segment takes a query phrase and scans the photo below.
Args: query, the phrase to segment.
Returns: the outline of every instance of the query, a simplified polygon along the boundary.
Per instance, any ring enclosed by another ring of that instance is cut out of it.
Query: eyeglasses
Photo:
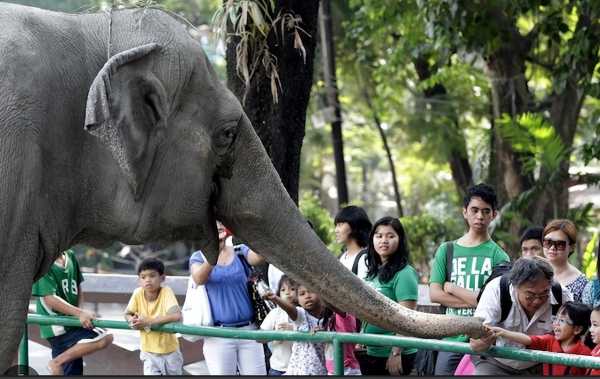
[[[545,249],[549,249],[553,247],[555,247],[557,251],[558,250],[565,250],[567,246],[568,242],[569,241],[561,240],[544,239],[543,242],[543,246]]]
[[[553,320],[553,324],[558,324],[559,326],[570,325],[572,326],[573,324],[574,323],[570,320],[565,319],[561,318],[554,318]]]
[[[536,300],[544,301],[548,300],[549,296],[549,292],[548,292],[541,294],[537,294],[530,292],[526,291],[524,297],[527,302],[532,302]]]
[[[477,207],[469,207],[468,210],[469,214],[474,216],[481,212],[482,216],[486,217],[491,215],[492,211],[492,209],[488,208],[483,208],[481,209]]]

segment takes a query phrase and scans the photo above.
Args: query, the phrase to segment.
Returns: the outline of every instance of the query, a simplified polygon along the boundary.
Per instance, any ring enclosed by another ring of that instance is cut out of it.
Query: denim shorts
[[[101,330],[95,329],[76,328],[68,330],[65,334],[58,336],[48,338],[48,342],[50,343],[52,350],[52,357],[53,359],[62,353],[81,341],[82,343],[89,342],[93,342],[101,338],[105,335]],[[83,358],[78,358],[63,365],[64,376],[83,375]]]

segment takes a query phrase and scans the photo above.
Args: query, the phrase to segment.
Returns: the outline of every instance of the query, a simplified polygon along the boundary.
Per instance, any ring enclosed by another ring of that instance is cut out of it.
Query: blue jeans
[[[52,351],[52,357],[53,359],[76,344],[83,339],[91,339],[95,338],[99,335],[92,330],[81,328],[76,328],[67,331],[65,334],[58,336],[48,338],[48,342],[50,343]],[[79,358],[72,361],[65,363],[62,367],[65,376],[72,376],[83,375],[83,358]]]

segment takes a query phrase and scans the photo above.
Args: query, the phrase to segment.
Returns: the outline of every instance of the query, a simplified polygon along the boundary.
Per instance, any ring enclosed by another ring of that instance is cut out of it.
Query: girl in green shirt
[[[391,217],[383,217],[375,223],[370,235],[367,257],[368,274],[366,280],[372,287],[385,296],[410,309],[415,309],[418,297],[418,279],[417,274],[413,267],[408,264],[409,256],[408,245],[405,231],[399,219]],[[403,349],[396,347],[367,346],[367,354],[359,357],[362,375],[409,375],[413,368],[417,349]],[[394,333],[365,322],[362,329],[363,333],[390,335]]]

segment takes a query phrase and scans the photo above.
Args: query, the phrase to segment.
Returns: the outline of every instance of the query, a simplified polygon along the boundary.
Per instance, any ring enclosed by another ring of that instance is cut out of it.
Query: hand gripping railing
[[[193,327],[177,323],[172,323],[159,326],[153,326],[152,330],[201,336],[256,340],[262,341],[269,340],[280,340],[322,342],[333,343],[334,349],[335,375],[343,375],[343,344],[348,343],[375,346],[394,346],[427,350],[445,351],[472,354],[519,360],[540,362],[570,366],[600,369],[600,358],[587,356],[568,354],[559,354],[551,352],[505,347],[493,347],[484,353],[476,353],[471,350],[468,343],[408,337],[388,336],[369,334],[322,332],[310,333],[304,332],[251,330],[234,328],[214,327]],[[34,314],[28,314],[27,324],[50,325],[81,326],[80,322],[76,317],[58,316],[45,316]],[[122,321],[97,319],[92,322],[98,327],[113,329],[131,329],[126,321]],[[26,327],[19,351],[19,367],[28,367],[27,332]]]

